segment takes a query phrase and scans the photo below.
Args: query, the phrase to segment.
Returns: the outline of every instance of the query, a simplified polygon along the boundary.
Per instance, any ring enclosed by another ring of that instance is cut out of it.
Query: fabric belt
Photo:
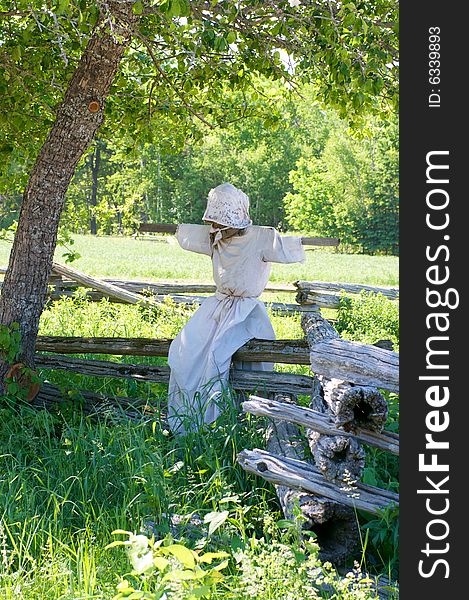
[[[246,296],[231,294],[224,293],[217,290],[215,293],[215,297],[220,300],[224,300],[228,298],[243,298],[256,299],[259,297],[255,296]]]

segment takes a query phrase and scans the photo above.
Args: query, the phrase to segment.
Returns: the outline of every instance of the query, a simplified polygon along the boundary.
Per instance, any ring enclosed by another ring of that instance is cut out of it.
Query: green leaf
[[[120,535],[118,534],[126,535],[130,537],[133,535],[132,532],[131,532],[124,530],[118,529],[112,531],[112,535]]]
[[[193,588],[191,591],[192,596],[196,598],[200,598],[206,596],[210,593],[211,588],[206,585],[201,586],[196,588]]]
[[[208,531],[209,535],[213,534],[226,520],[228,518],[229,512],[225,511],[218,512],[218,511],[207,513],[204,518],[204,523],[209,523],[209,529]]]
[[[221,571],[222,570],[228,566],[229,562],[228,560],[224,560],[219,564],[213,567],[213,570],[217,571]]]
[[[198,557],[199,562],[204,563],[211,564],[213,560],[216,560],[222,558],[226,558],[230,556],[229,554],[223,551],[219,552],[208,552]]]
[[[169,17],[175,17],[182,16],[183,9],[181,6],[180,0],[170,0],[168,9],[167,13]]]
[[[20,389],[18,384],[15,382],[10,382],[12,383],[8,383],[7,386],[8,393],[14,395],[18,393],[19,389]]]
[[[236,38],[236,33],[232,31],[230,31],[226,37],[226,40],[228,44],[232,44],[236,41],[237,37]]]
[[[194,569],[195,563],[195,559],[193,551],[180,544],[174,544],[169,546],[161,547],[161,551],[165,553],[169,553],[176,557],[183,565],[190,569]]]
[[[127,540],[125,541],[116,540],[105,546],[105,550],[115,547],[120,546],[127,546],[131,545],[131,542]]]
[[[281,529],[288,529],[294,527],[295,527],[295,525],[292,521],[284,519],[282,519],[276,522],[277,527]]]
[[[170,564],[168,560],[162,557],[154,557],[153,562],[156,568],[160,571],[164,571],[169,564]]]
[[[19,61],[21,58],[22,54],[22,50],[20,46],[15,46],[11,52],[11,56],[14,61]]]
[[[134,14],[138,15],[142,15],[144,9],[142,0],[137,0],[137,2],[135,2],[132,8]]]

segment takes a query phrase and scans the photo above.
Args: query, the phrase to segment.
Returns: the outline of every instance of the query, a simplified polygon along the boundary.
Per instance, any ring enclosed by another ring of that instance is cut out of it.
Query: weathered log
[[[135,293],[142,293],[147,290],[156,295],[175,294],[213,294],[216,290],[216,286],[211,283],[186,282],[174,283],[165,281],[161,282],[133,280],[126,280],[111,278],[100,278],[106,283],[112,284]],[[82,285],[77,282],[52,271],[49,277],[49,284],[60,289],[75,289]],[[297,291],[293,284],[269,283],[264,290],[268,292],[296,293]],[[6,273],[6,267],[0,267],[0,276]]]
[[[303,281],[301,280],[294,282],[295,287],[299,290],[307,292],[312,291],[313,293],[322,292],[330,293],[331,292],[343,292],[350,294],[359,294],[363,290],[377,294],[379,293],[388,298],[394,300],[399,297],[399,288],[388,288],[358,284],[315,281]]]
[[[309,376],[290,373],[270,371],[238,370],[236,368],[231,370],[230,375],[230,381],[233,387],[237,390],[252,392],[254,390],[264,390],[271,393],[287,393],[294,396],[311,394],[313,379]]]
[[[365,454],[357,438],[346,436],[339,430],[338,434],[329,434],[325,435],[313,429],[307,428],[306,433],[310,449],[317,467],[326,478],[339,484],[343,482],[357,481],[361,478],[365,464]],[[316,376],[314,380],[314,390],[311,396],[310,406],[325,417],[334,419],[332,413],[324,400],[324,391],[320,379]]]
[[[251,395],[248,400],[242,403],[242,410],[251,414],[262,416],[281,421],[287,421],[307,428],[323,435],[339,435],[347,437],[354,437],[359,441],[397,455],[399,454],[399,435],[392,432],[385,432],[378,433],[360,429],[352,433],[343,431],[337,428],[330,417],[315,410],[290,403],[280,402]]]
[[[135,419],[140,420],[146,414],[153,420],[157,419],[166,427],[166,416],[161,413],[159,406],[149,404],[148,400],[138,398],[118,397],[95,393],[85,390],[73,390],[72,393],[62,391],[57,387],[48,383],[43,383],[39,392],[31,404],[37,408],[44,408],[52,410],[70,403],[72,408],[79,408],[86,415],[100,415],[115,418]]]
[[[301,323],[310,349],[310,363],[312,371],[332,379],[339,379],[359,385],[380,387],[397,393],[399,389],[399,354],[375,346],[362,344],[341,339],[333,327],[318,314],[302,315]]]
[[[177,229],[177,224],[167,224],[145,223],[141,223],[139,227],[139,232],[169,233],[175,234]]]
[[[389,351],[394,351],[394,344],[391,340],[385,339],[383,339],[378,341],[372,344],[375,346]]]
[[[136,338],[47,336],[39,336],[36,345],[37,351],[65,354],[80,354],[89,353],[96,354],[119,355],[152,356],[167,357],[171,339]],[[233,360],[237,361],[258,362],[274,362],[289,364],[309,364],[309,354],[305,339],[275,340],[260,340],[252,339],[234,354]]]
[[[196,296],[172,295],[168,294],[155,296],[146,294],[143,289],[137,293],[128,290],[121,287],[123,293],[114,291],[92,290],[86,290],[85,297],[92,301],[99,301],[104,298],[108,298],[111,302],[116,303],[139,304],[152,307],[165,302],[169,297],[176,305],[191,306],[198,306],[208,297],[204,296]],[[305,313],[318,312],[320,307],[313,305],[308,305],[302,306],[298,304],[264,301],[265,306],[278,314],[289,315],[299,313]],[[74,297],[76,288],[54,288],[48,294],[48,301],[55,301],[59,300],[63,297]]]
[[[312,408],[321,412],[329,412],[333,419],[336,426],[348,431],[354,431],[358,429],[380,432],[386,423],[388,412],[387,402],[383,396],[375,387],[354,385],[338,379],[329,379],[322,376],[317,376],[322,385],[323,395]]]
[[[254,450],[244,450],[239,453],[237,459],[242,468],[259,476],[275,484],[299,489],[303,489],[312,493],[369,513],[375,514],[392,504],[398,505],[399,501],[398,494],[357,482],[353,486],[345,487],[340,487],[324,478],[314,466],[299,460],[276,456],[262,450],[256,449]]]
[[[148,381],[162,383],[169,383],[170,368],[165,366],[130,364],[98,360],[88,360],[57,355],[52,356],[37,354],[36,359],[36,367],[44,369],[63,370],[70,371],[93,377],[131,378],[137,381]],[[230,373],[230,381],[234,389],[250,391],[258,389],[270,392],[278,392],[285,390],[294,395],[302,394],[310,395],[312,386],[312,377],[288,373],[268,371],[248,371],[232,369]]]
[[[146,381],[164,383],[168,383],[170,370],[168,366],[146,365],[121,363],[101,360],[94,360],[75,358],[67,356],[57,355],[48,355],[36,354],[36,363],[37,367],[43,369],[64,370],[94,377],[131,378],[137,381]]]
[[[322,560],[328,560],[336,564],[343,562],[345,558],[352,556],[357,552],[360,546],[360,540],[356,517],[352,509],[327,498],[321,498],[300,490],[281,485],[275,485],[276,492],[285,517],[293,521],[298,506],[305,519],[302,525],[303,530],[313,530],[316,535],[320,550],[319,555]],[[267,449],[270,453],[300,460],[304,459],[304,441],[297,427],[285,421],[278,423],[272,421],[269,426],[267,434]]]
[[[302,237],[301,240],[302,245],[309,246],[309,245],[313,246],[328,247],[337,247],[340,243],[340,238],[336,238],[306,237]]]
[[[173,294],[177,295],[192,294],[213,294],[216,290],[215,284],[201,283],[180,283],[125,280],[110,278],[101,278],[106,283],[112,284],[135,293],[151,293],[155,295],[160,295]],[[75,289],[81,285],[78,282],[66,279],[59,275],[50,276],[49,282],[58,288],[63,289]],[[268,284],[265,289],[266,292],[273,292],[292,293],[296,291],[292,284]]]
[[[142,223],[139,227],[139,232],[167,233],[176,233],[177,225],[175,224]],[[337,238],[301,237],[302,245],[327,246],[338,246],[340,240]]]
[[[308,291],[299,290],[295,297],[297,303],[302,306],[314,305],[323,308],[338,309],[340,305],[341,298],[339,296],[331,294]]]
[[[362,477],[365,465],[365,453],[359,442],[354,438],[341,435],[330,436],[311,431],[308,434],[309,445],[316,465],[318,469],[326,479],[337,482],[338,484],[356,482]]]
[[[56,263],[53,263],[53,268],[54,272],[75,281],[81,285],[97,290],[109,296],[130,304],[154,305],[154,302],[150,299],[146,297],[126,290],[117,286],[105,282],[99,279],[86,274],[82,273],[77,270],[67,266]]]

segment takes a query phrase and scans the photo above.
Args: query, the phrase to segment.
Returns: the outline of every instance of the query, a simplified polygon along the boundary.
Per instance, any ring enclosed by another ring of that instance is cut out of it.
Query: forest
[[[260,80],[258,98],[246,116],[210,131],[201,124],[190,138],[183,138],[172,128],[162,130],[157,141],[143,143],[138,135],[130,136],[124,131],[111,129],[97,139],[82,160],[67,192],[67,201],[62,217],[62,228],[73,233],[107,235],[130,235],[136,232],[141,222],[167,223],[200,222],[208,191],[220,182],[229,181],[249,193],[253,222],[289,231],[339,237],[345,251],[372,254],[399,254],[399,235],[398,120],[396,116],[369,116],[354,129],[332,109],[328,109],[315,100],[315,89],[307,86],[293,93],[267,81]],[[5,179],[0,225],[9,226],[17,216],[22,195],[11,190],[22,182],[21,167],[12,155],[10,165],[3,169],[16,175]],[[227,90],[227,101],[235,102],[234,93]]]

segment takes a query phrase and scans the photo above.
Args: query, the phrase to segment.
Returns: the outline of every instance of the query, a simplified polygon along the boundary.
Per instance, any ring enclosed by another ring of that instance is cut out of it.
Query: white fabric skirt
[[[256,298],[248,297],[228,296],[218,292],[215,295],[206,299],[171,344],[168,357],[168,362],[171,369],[168,396],[168,418],[171,429],[178,433],[199,428],[202,423],[211,423],[219,416],[224,389],[227,387],[232,356],[241,347],[252,338],[271,340],[275,339],[275,334],[264,304]],[[256,363],[254,368],[260,370],[272,370],[272,363]]]

